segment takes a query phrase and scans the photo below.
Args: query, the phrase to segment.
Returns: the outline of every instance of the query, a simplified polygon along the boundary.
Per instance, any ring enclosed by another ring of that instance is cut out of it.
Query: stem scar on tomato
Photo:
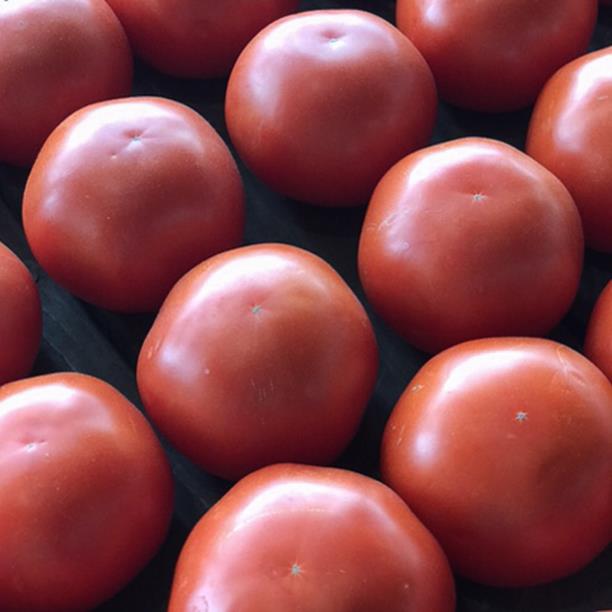
[[[297,576],[301,574],[302,570],[299,564],[297,563],[293,563],[291,567],[291,568],[290,572],[292,576]]]

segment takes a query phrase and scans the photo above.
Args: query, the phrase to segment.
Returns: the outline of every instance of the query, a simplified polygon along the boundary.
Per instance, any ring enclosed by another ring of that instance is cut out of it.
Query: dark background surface
[[[134,375],[135,364],[140,346],[154,315],[119,315],[84,304],[57,286],[37,265],[27,247],[20,221],[21,195],[28,171],[0,165],[0,239],[24,260],[36,278],[44,306],[44,337],[34,374],[71,370],[95,375],[113,384],[140,408]],[[286,242],[311,250],[332,263],[364,302],[356,271],[357,244],[364,209],[319,209],[292,201],[271,192],[240,165],[247,192],[247,219],[245,243]],[[166,444],[176,481],[176,509],[167,541],[161,551],[140,576],[98,611],[165,611],[175,560],[191,527],[228,487],[227,483],[203,473]],[[458,579],[458,612],[520,611],[525,612],[583,612],[612,607],[612,546],[583,571],[561,582],[536,588],[513,590],[487,588]],[[381,365],[377,387],[358,435],[337,465],[376,475],[379,443],[384,424],[398,396],[426,357],[396,337],[369,308],[381,350]],[[178,99],[199,111],[228,141],[223,119],[224,80],[206,81],[173,79],[137,63],[134,95],[157,95]],[[530,111],[492,116],[462,111],[441,104],[432,143],[470,135],[489,136],[522,147]],[[582,283],[573,308],[550,336],[579,350],[591,309],[600,290],[612,276],[612,257],[587,251]],[[373,12],[393,21],[394,1],[303,1],[299,8],[359,8]],[[591,49],[612,45],[612,9],[602,9]]]

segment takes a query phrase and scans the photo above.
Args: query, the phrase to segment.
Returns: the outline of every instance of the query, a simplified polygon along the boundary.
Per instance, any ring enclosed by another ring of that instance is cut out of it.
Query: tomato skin
[[[302,612],[363,612],[377,610],[389,612],[452,612],[455,604],[453,579],[444,555],[436,542],[396,494],[379,482],[359,474],[339,469],[280,464],[264,468],[247,476],[232,488],[198,523],[187,540],[177,565],[168,612],[200,611],[204,610],[258,612],[274,610],[298,610]]]
[[[589,322],[586,334],[584,349],[585,355],[603,371],[610,380],[612,380],[612,281],[609,281],[597,300]]]
[[[272,24],[257,35],[242,52],[231,73],[226,96],[226,121],[231,138],[241,157],[256,175],[275,190],[296,199],[319,205],[346,206],[364,204],[383,173],[403,155],[426,144],[433,130],[437,100],[431,71],[414,47],[398,30],[382,19],[366,12],[351,10],[318,10],[287,17]]]
[[[612,46],[599,51],[588,54],[563,67],[548,82],[539,97],[530,122],[526,147],[528,153],[558,176],[572,194],[581,213],[587,246],[597,250],[612,253],[612,178],[609,170],[612,160]]]
[[[227,75],[241,50],[258,31],[271,22],[298,9],[296,0],[222,0],[119,0],[106,0],[121,21],[137,54],[158,70],[175,76],[197,78],[221,77]]]
[[[208,259],[184,276],[171,291],[143,345],[137,365],[137,384],[148,415],[175,447],[208,472],[233,480],[254,469],[275,462],[329,463],[337,457],[355,433],[377,377],[378,351],[373,331],[363,307],[338,274],[320,258],[299,248],[279,244],[262,244],[233,250]]]
[[[28,270],[18,257],[0,242],[0,336],[2,343],[0,354],[0,385],[15,379],[25,376],[30,372],[39,349],[42,331],[41,305],[38,290]]]
[[[56,281],[81,298],[104,308],[129,312],[153,310],[159,306],[174,283],[193,266],[213,254],[235,246],[241,241],[244,223],[244,191],[236,165],[226,145],[210,125],[197,113],[179,103],[161,98],[144,97],[117,100],[89,106],[72,115],[57,128],[45,144],[30,174],[24,195],[23,210],[24,229],[34,255],[43,267]]]
[[[441,97],[454,105],[479,111],[494,112],[517,110],[533,103],[546,80],[559,68],[585,51],[595,26],[597,15],[597,0],[503,0],[481,0],[477,2],[450,0],[397,0],[397,24],[421,52],[432,69]]]
[[[121,25],[103,0],[20,0],[16,2],[0,2],[0,92],[0,160],[18,165],[30,165],[45,139],[58,124],[71,113],[84,105],[97,101],[129,94],[132,80],[132,60],[128,42]]]
[[[394,488],[438,539],[455,570],[474,581],[501,586],[525,586],[555,580],[580,569],[609,544],[612,513],[612,385],[600,371],[584,357],[562,345],[543,339],[504,338],[473,341],[458,345],[434,357],[417,373],[396,405],[386,427],[382,442],[381,465],[384,481]]]
[[[110,597],[135,576],[153,556],[164,539],[172,510],[173,487],[169,467],[162,449],[150,426],[133,405],[111,386],[98,379],[75,373],[62,373],[42,376],[7,384],[0,389],[0,595],[3,612],[69,612],[90,609]]]
[[[359,245],[359,274],[368,299],[383,318],[412,345],[431,353],[468,339],[501,335],[543,335],[555,326],[569,308],[577,290],[582,266],[583,241],[579,215],[570,195],[558,179],[523,153],[501,142],[478,138],[465,138],[430,147],[407,156],[388,172],[376,188],[366,214]]]

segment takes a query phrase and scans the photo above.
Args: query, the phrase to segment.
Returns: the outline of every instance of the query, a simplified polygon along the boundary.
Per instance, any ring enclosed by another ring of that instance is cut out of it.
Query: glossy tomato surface
[[[384,480],[397,491],[438,539],[455,569],[465,577],[488,584],[515,586],[535,584],[558,579],[583,567],[609,543],[612,523],[612,384],[589,360],[561,344],[542,339],[504,338],[479,340],[457,345],[428,361],[409,384],[390,416],[382,443],[381,466]]]
[[[612,253],[612,140],[612,46],[584,56],[565,66],[552,77],[540,95],[531,119],[526,148],[528,153],[558,176],[573,195],[582,217],[587,245],[597,250]]]
[[[464,340],[495,335],[540,335],[549,332],[570,307],[577,290],[582,266],[583,240],[578,212],[567,190],[551,173],[521,152],[501,142],[478,138],[468,138],[437,145],[409,155],[391,169],[376,187],[365,218],[359,248],[359,272],[368,299],[387,322],[413,345],[428,352],[435,352]]]
[[[47,136],[69,114],[87,104],[128,94],[131,86],[132,72],[132,59],[126,35],[116,17],[103,0],[4,0],[0,6],[0,160],[19,165],[31,164]]]
[[[38,261],[56,281],[81,298],[106,308],[123,311],[148,311],[158,307],[174,283],[192,267],[210,255],[238,245],[242,238],[244,220],[243,187],[237,168],[227,147],[212,127],[199,115],[182,104],[162,98],[138,97],[91,105],[75,113],[59,126],[45,144],[29,176],[23,203],[23,224],[30,246]]]
[[[584,347],[584,352],[608,377],[612,382],[612,281],[610,281],[603,290],[596,303],[588,325]]]
[[[395,493],[379,482],[356,473],[338,469],[282,464],[262,469],[244,478],[201,519],[188,538],[177,565],[168,612],[234,611],[253,612],[285,611],[316,612],[450,612],[455,610],[453,578],[443,553],[434,539]]]
[[[516,110],[527,106],[533,102],[547,79],[559,68],[585,51],[594,28],[597,14],[597,0],[485,0],[473,1],[451,0],[397,0],[397,24],[421,52],[432,69],[442,98],[455,105],[479,111],[494,112]]]
[[[227,75],[241,50],[258,31],[273,21],[296,10],[298,0],[107,0],[124,26],[135,52],[151,65],[163,72],[181,77],[219,77]]]
[[[172,482],[168,464],[154,433],[144,418],[128,400],[112,387],[96,378],[74,373],[64,373],[36,377],[4,385],[0,390],[0,570],[0,601],[3,612],[69,612],[90,609],[122,588],[153,556],[163,541],[172,510]]]
[[[12,251],[0,242],[0,384],[25,376],[30,372],[40,345],[41,337],[41,307],[39,293],[32,277],[26,267]]]
[[[279,20],[263,30],[249,43],[234,66],[228,85],[225,106],[229,134],[241,157],[255,174],[276,191],[296,199],[319,205],[364,205],[376,183],[387,169],[405,154],[426,144],[432,132],[437,100],[431,72],[414,46],[396,29],[384,20],[370,13],[352,10],[324,10],[307,12]]]
[[[283,460],[309,463],[330,463],[340,454],[355,433],[376,380],[378,355],[374,333],[363,307],[339,275],[324,260],[295,247],[278,244],[262,244],[233,250],[216,256],[200,264],[179,281],[168,296],[140,352],[137,371],[138,386],[146,410],[163,434],[182,452],[207,471],[234,480],[254,469]]]

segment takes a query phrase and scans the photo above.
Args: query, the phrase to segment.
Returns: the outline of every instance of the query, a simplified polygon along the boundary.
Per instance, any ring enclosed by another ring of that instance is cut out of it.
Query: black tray
[[[33,374],[72,370],[94,375],[110,382],[140,407],[133,373],[139,349],[154,315],[118,315],[80,302],[50,280],[33,259],[27,247],[20,221],[21,197],[28,170],[0,165],[0,239],[24,260],[36,278],[42,297],[44,316],[44,338]],[[263,186],[239,162],[248,197],[245,243],[284,242],[306,248],[325,258],[340,272],[360,298],[365,301],[357,279],[356,262],[357,243],[364,209],[320,209],[285,199]],[[203,473],[166,444],[176,481],[176,507],[167,542],[146,569],[122,592],[98,609],[102,612],[158,612],[166,609],[174,564],[186,535],[201,515],[228,489],[228,483]],[[458,612],[589,612],[612,607],[612,546],[605,551],[583,571],[561,582],[530,589],[492,589],[457,579]],[[400,392],[427,358],[393,334],[366,304],[375,328],[381,352],[381,366],[377,386],[357,437],[336,465],[377,476],[379,442],[385,422]],[[177,99],[199,111],[229,142],[223,119],[224,80],[202,81],[173,79],[137,62],[134,95],[156,95]],[[441,104],[432,143],[470,135],[498,138],[521,148],[523,144],[530,111],[492,116],[462,111]],[[612,257],[587,251],[579,293],[570,312],[550,336],[580,350],[588,317],[597,295],[612,275]],[[299,8],[360,8],[393,20],[395,1],[311,1],[303,0]],[[612,45],[612,9],[602,8],[591,49]]]

